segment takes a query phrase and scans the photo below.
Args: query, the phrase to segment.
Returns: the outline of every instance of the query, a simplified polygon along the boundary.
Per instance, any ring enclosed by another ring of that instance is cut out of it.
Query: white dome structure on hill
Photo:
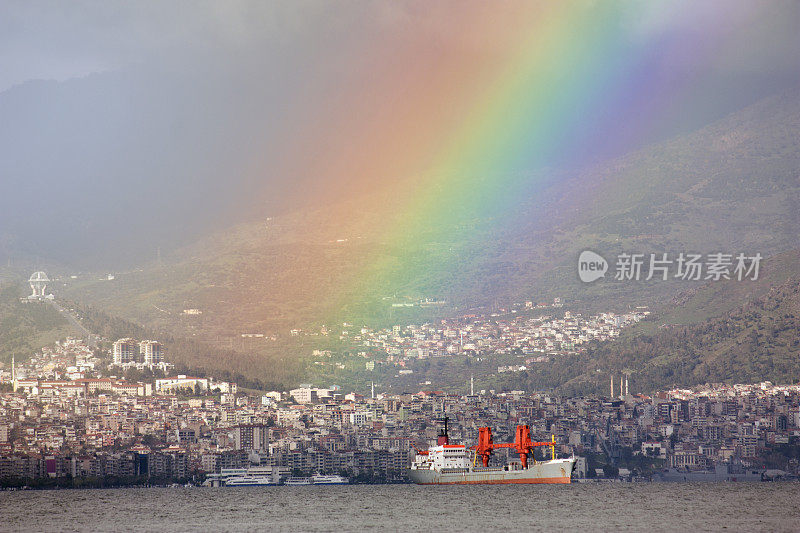
[[[47,285],[51,280],[48,277],[44,271],[37,271],[32,274],[29,280],[29,282],[32,292],[30,298],[44,298]]]

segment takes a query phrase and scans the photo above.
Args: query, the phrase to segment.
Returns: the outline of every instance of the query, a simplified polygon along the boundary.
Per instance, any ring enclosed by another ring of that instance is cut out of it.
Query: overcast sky
[[[143,247],[154,257],[158,237],[165,246],[231,223],[257,199],[263,216],[326,185],[323,179],[342,179],[368,168],[354,157],[326,176],[330,155],[371,150],[399,151],[434,120],[445,125],[471,110],[462,102],[427,102],[427,81],[446,96],[450,79],[436,69],[455,65],[462,69],[516,52],[520,31],[510,31],[518,12],[530,12],[531,2],[460,0],[222,1],[5,0],[0,3],[0,254],[23,243],[31,253],[58,250],[60,258],[93,257],[106,245],[136,256]],[[644,56],[644,71],[656,81],[657,97],[678,107],[640,139],[636,126],[599,130],[580,150],[586,155],[608,156],[694,128],[798,82],[800,50],[800,1],[725,0],[660,2],[627,0],[613,18],[606,17],[611,0],[569,3],[570,9],[598,12],[598,22],[631,56],[640,47],[653,46],[653,56]],[[315,154],[322,160],[302,174],[285,172]],[[401,125],[412,134],[381,147]],[[29,203],[35,197],[56,199],[45,210]],[[650,94],[633,94],[643,113],[647,111]],[[490,13],[476,26],[474,13]],[[377,128],[388,114],[388,131]],[[359,118],[362,128],[353,128],[351,117]],[[409,112],[390,115],[398,107]]]
[[[354,34],[401,32],[410,27],[423,28],[457,44],[470,36],[461,35],[456,24],[459,12],[469,8],[472,0],[427,0],[421,1],[377,0],[323,1],[301,0],[282,1],[244,0],[207,1],[199,0],[118,1],[114,0],[75,0],[69,1],[5,0],[0,5],[0,90],[31,79],[50,79],[63,80],[165,58],[199,61],[198,53],[212,51],[245,52],[273,42],[302,47]],[[627,1],[627,17],[620,20],[620,31],[630,32],[632,38],[646,38],[654,33],[671,32],[702,33],[717,25],[752,24],[751,30],[742,33],[743,39],[718,66],[725,69],[770,72],[796,67],[800,50],[800,3],[792,0],[761,2],[757,0],[716,0],[706,1],[658,3]],[[742,21],[728,15],[749,6],[759,6],[767,14],[760,18]],[[495,2],[499,9],[512,8],[529,2]],[[594,2],[578,2],[593,10]],[[685,9],[687,17],[674,16]]]

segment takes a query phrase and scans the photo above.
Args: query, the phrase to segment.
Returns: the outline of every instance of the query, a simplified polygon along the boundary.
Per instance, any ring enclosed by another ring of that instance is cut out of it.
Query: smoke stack
[[[471,375],[470,384],[470,395],[473,396],[474,396],[474,375]]]
[[[611,377],[610,391],[611,391],[610,397],[613,398],[614,396],[614,383],[613,374]]]
[[[629,377],[626,374],[625,383],[625,394],[626,398],[629,394],[628,381],[628,379]]]

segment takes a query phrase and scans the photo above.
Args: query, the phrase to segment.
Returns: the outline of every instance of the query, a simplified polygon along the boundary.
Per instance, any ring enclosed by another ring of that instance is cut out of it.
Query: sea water
[[[222,488],[144,488],[0,492],[0,528],[4,531],[331,531],[477,531],[486,532],[523,531],[800,531],[800,483],[623,483],[552,485],[435,486],[398,485],[282,486]]]

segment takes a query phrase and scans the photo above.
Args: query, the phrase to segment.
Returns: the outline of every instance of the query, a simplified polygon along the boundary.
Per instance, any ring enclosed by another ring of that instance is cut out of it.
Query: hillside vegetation
[[[22,286],[14,283],[0,284],[0,362],[8,363],[14,355],[18,360],[25,360],[45,345],[75,333],[64,318],[49,303],[41,302],[20,303],[20,297],[27,295]]]
[[[797,334],[800,329],[800,277],[795,276],[717,317],[686,325],[671,325],[662,323],[657,315],[648,322],[624,332],[618,340],[592,346],[586,354],[564,358],[546,366],[537,367],[537,372],[525,377],[533,387],[555,387],[567,393],[604,392],[608,390],[609,374],[619,375],[623,372],[630,372],[635,392],[649,392],[675,386],[688,386],[712,382],[744,383],[768,380],[778,383],[797,382],[800,378],[800,339]],[[705,295],[693,297],[707,301]]]
[[[520,365],[522,356],[484,357],[480,359],[457,357],[412,363],[414,374],[406,379],[390,379],[395,370],[388,368],[375,371],[375,379],[391,383],[394,388],[413,390],[420,382],[431,381],[430,387],[464,392],[471,374],[475,375],[477,388],[504,390],[555,390],[569,394],[608,394],[610,377],[614,374],[617,385],[624,372],[630,374],[631,393],[648,393],[676,386],[686,387],[713,382],[746,383],[770,380],[776,383],[798,382],[800,377],[800,299],[800,249],[766,259],[759,280],[712,282],[686,290],[654,310],[648,319],[622,332],[617,340],[591,344],[580,354],[553,357],[550,362],[529,364],[527,371],[501,374],[494,373],[498,365]],[[363,376],[359,384],[363,387],[369,386],[369,376]]]
[[[390,304],[430,297],[449,301],[441,313],[461,313],[476,305],[526,300],[545,301],[557,295],[581,311],[622,310],[636,304],[659,309],[657,322],[642,325],[620,342],[632,352],[642,350],[664,364],[652,363],[640,379],[649,384],[725,375],[715,364],[696,368],[688,354],[648,352],[631,339],[644,333],[668,347],[677,330],[656,331],[661,324],[701,324],[764,295],[769,288],[784,283],[786,278],[769,278],[770,284],[704,287],[683,281],[617,282],[607,278],[585,285],[577,279],[575,262],[581,249],[594,249],[612,262],[619,252],[761,253],[767,259],[800,246],[800,90],[768,98],[697,131],[579,172],[547,171],[514,180],[485,177],[515,186],[502,194],[517,198],[511,209],[495,210],[488,206],[442,218],[441,226],[426,228],[421,220],[413,239],[385,229],[410,227],[408,205],[417,189],[412,181],[397,184],[394,189],[367,193],[342,203],[242,225],[210,236],[163,257],[163,262],[135,271],[118,273],[115,281],[75,280],[61,290],[64,296],[149,328],[229,352],[229,357],[204,356],[202,364],[211,368],[259,368],[263,376],[275,365],[304,354],[304,350],[277,344],[241,345],[241,333],[260,333],[285,337],[291,328],[310,328],[341,321],[377,324],[419,319],[422,314],[394,312]],[[594,387],[585,370],[595,363],[577,359],[573,365],[554,367],[560,377],[535,376],[532,383],[547,386]],[[617,364],[601,360],[595,368],[604,371]],[[183,309],[200,308],[202,315],[186,316]],[[696,337],[700,332],[690,328],[682,334]],[[632,363],[645,367],[642,353]],[[433,191],[445,199],[450,190]],[[618,355],[620,369],[628,356]],[[708,338],[698,345],[708,350]]]
[[[113,316],[89,306],[73,304],[81,318],[82,325],[92,332],[106,339],[101,348],[109,350],[111,341],[128,336],[137,340],[156,339],[164,345],[167,361],[174,364],[178,372],[204,376],[212,376],[218,379],[234,380],[244,387],[263,390],[283,387],[283,383],[301,380],[299,373],[299,355],[311,352],[312,348],[297,339],[289,338],[275,344],[265,351],[239,351],[214,346],[202,341],[182,337],[163,331],[157,331],[118,317]]]
[[[389,305],[387,298],[443,297],[455,305],[471,305],[510,299],[561,297],[599,307],[664,301],[687,286],[679,282],[624,284],[602,281],[587,286],[578,282],[574,265],[579,251],[589,247],[612,259],[619,251],[660,252],[744,252],[771,255],[798,247],[800,229],[800,98],[796,92],[768,98],[701,130],[577,173],[545,172],[517,183],[515,208],[498,212],[488,208],[447,216],[447,227],[432,227],[417,234],[415,242],[391,241],[378,228],[407,226],[410,183],[400,183],[395,189],[354,198],[349,202],[239,226],[211,236],[168,256],[164,264],[118,275],[114,283],[93,281],[74,284],[66,293],[72,299],[86,301],[137,322],[179,328],[187,324],[179,317],[182,309],[193,306],[204,310],[204,332],[217,336],[252,330],[272,331],[335,319],[381,319]]]

